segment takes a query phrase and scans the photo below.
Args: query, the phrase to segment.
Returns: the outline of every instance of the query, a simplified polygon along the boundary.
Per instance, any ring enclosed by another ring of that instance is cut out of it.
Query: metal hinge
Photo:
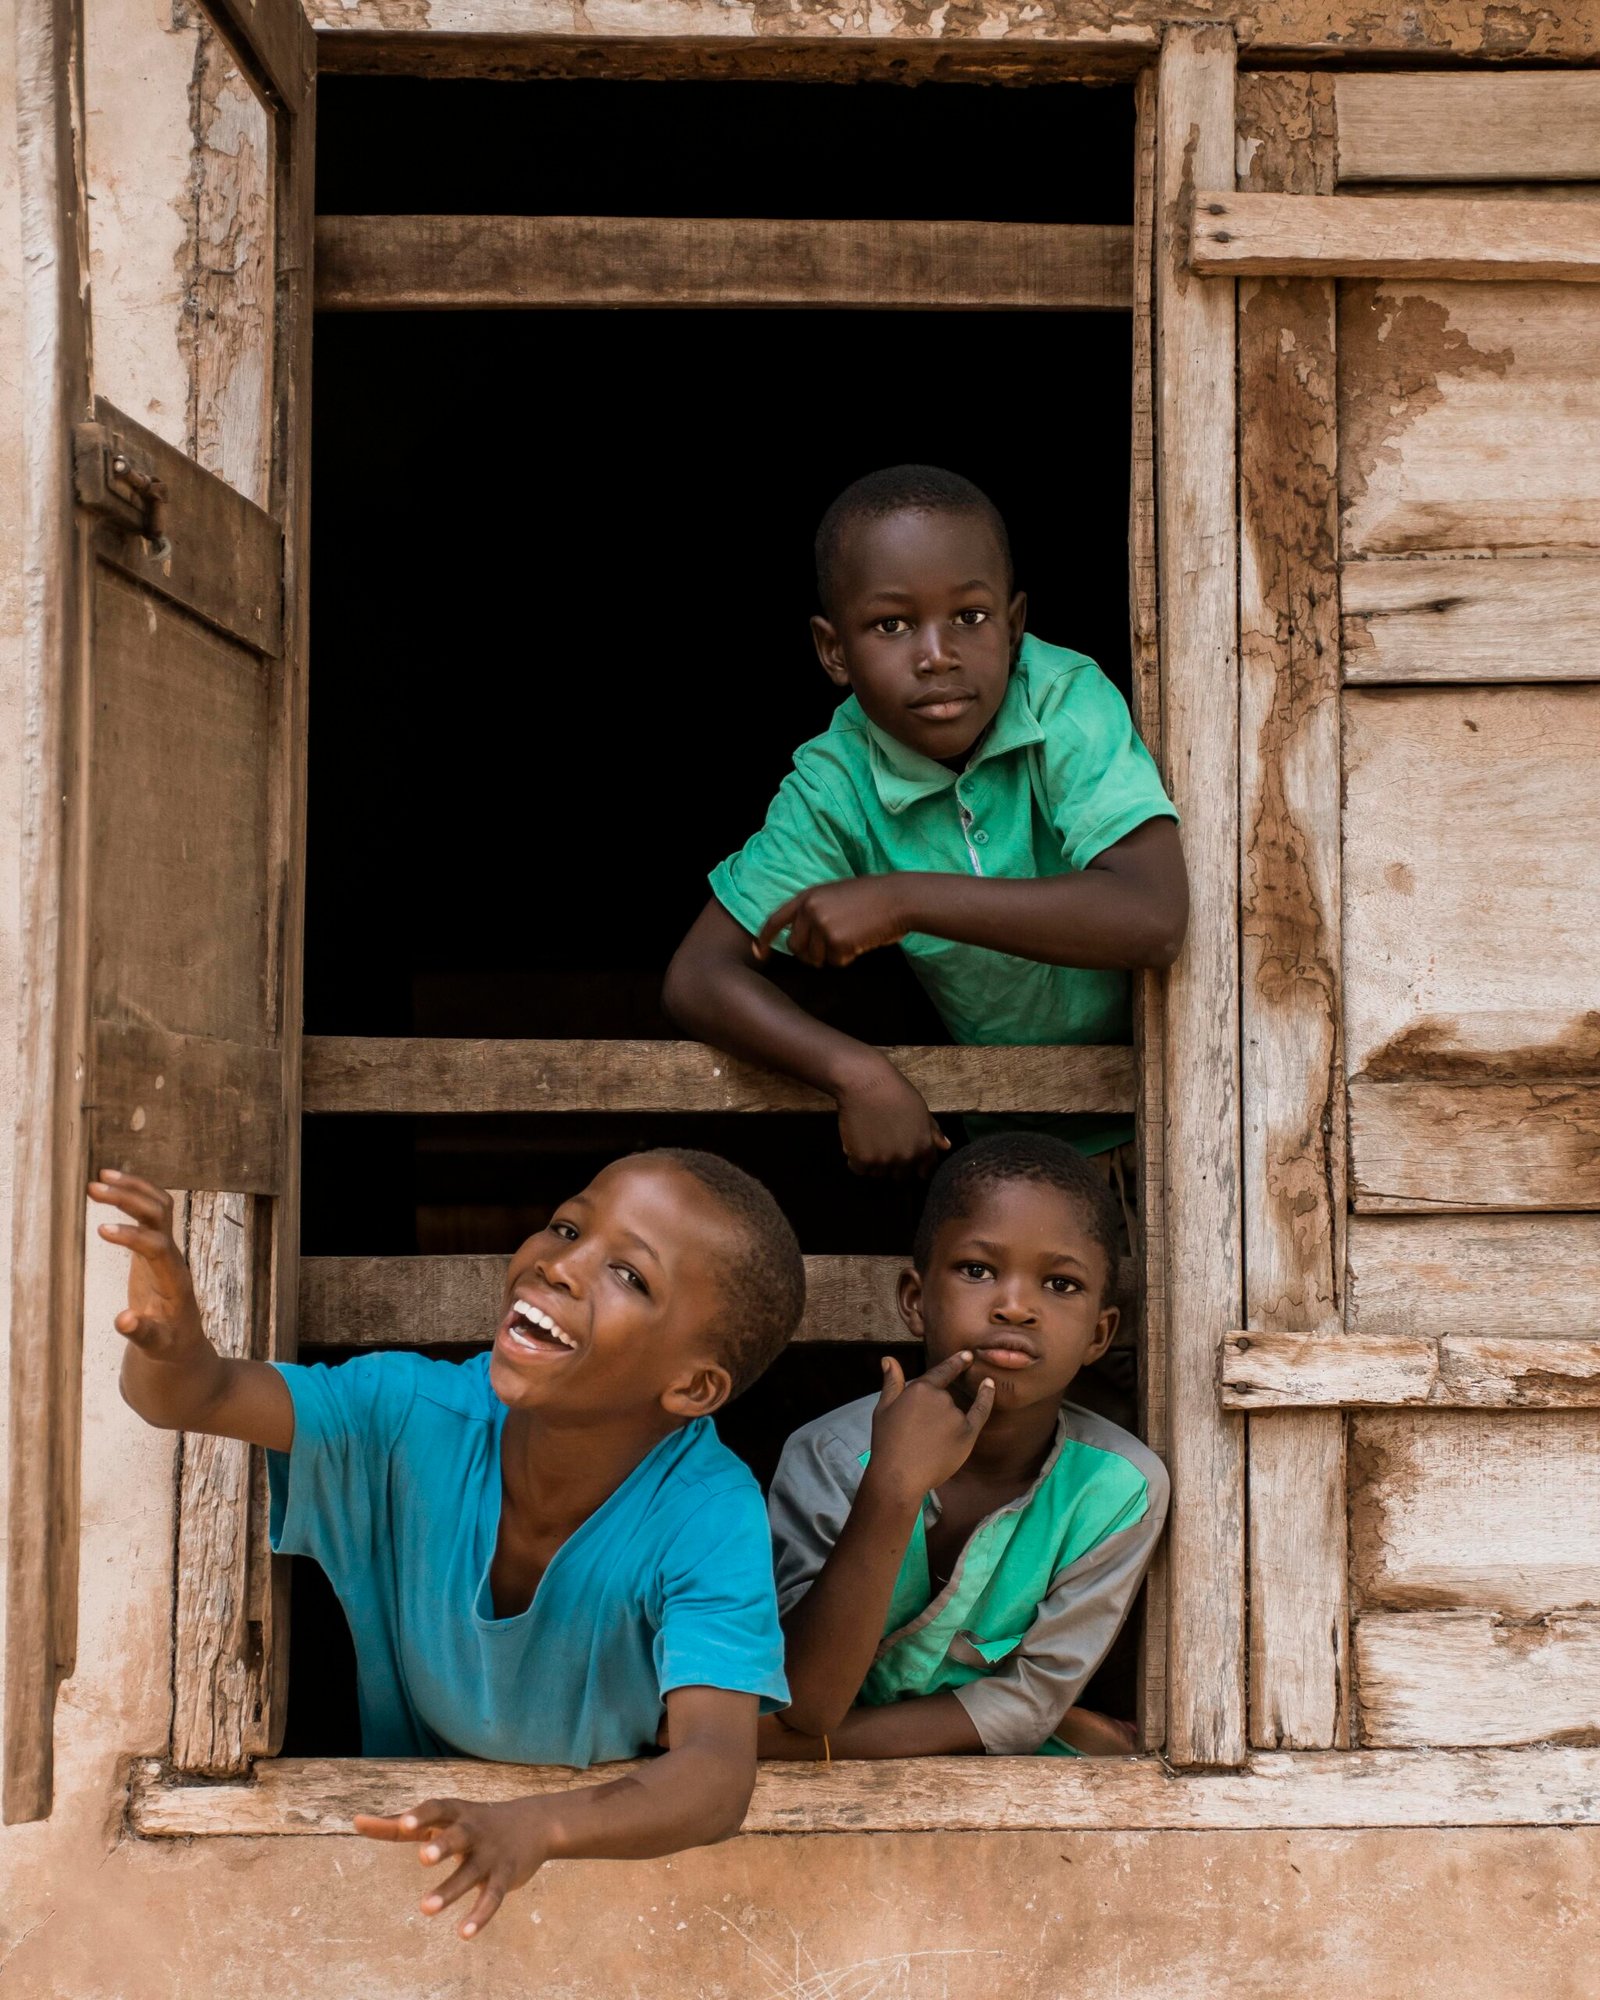
[[[75,489],[78,504],[143,537],[153,557],[162,558],[171,551],[166,531],[167,486],[150,465],[115,432],[103,424],[85,423],[73,427]]]

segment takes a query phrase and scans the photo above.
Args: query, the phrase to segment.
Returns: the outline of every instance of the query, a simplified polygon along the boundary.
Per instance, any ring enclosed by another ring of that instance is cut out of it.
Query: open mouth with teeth
[[[515,1354],[545,1358],[555,1357],[576,1351],[577,1341],[557,1325],[549,1315],[530,1303],[521,1299],[514,1301],[501,1329],[501,1342]]]

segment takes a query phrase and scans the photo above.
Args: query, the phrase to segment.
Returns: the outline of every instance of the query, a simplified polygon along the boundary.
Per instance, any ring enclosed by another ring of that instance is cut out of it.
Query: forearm
[[[624,1777],[552,1799],[548,1796],[525,1801],[548,1825],[550,1859],[637,1859],[658,1857],[724,1840],[736,1834],[747,1810],[754,1779],[754,1762],[691,1744],[669,1752]]]
[[[1182,939],[1183,920],[1160,895],[1134,890],[1114,872],[1090,868],[1073,874],[1041,878],[994,878],[920,872],[901,877],[906,930],[1003,952],[1042,963],[1088,969],[1126,970],[1170,964]]]
[[[860,1760],[983,1754],[985,1747],[965,1709],[952,1692],[906,1699],[878,1707],[854,1706],[827,1735],[804,1735],[785,1726],[781,1738],[768,1728],[763,1731],[761,1755],[778,1760]]]
[[[205,1417],[225,1400],[228,1370],[239,1365],[218,1354],[207,1338],[200,1334],[171,1357],[156,1358],[131,1345],[124,1350],[119,1386],[124,1401],[147,1423],[161,1429],[197,1431],[206,1429]]]

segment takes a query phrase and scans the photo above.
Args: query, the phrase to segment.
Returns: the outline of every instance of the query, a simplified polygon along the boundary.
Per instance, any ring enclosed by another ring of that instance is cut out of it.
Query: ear
[[[925,1340],[925,1320],[923,1310],[923,1285],[921,1275],[913,1268],[909,1268],[900,1275],[897,1291],[897,1304],[902,1319],[909,1333],[918,1341]]]
[[[1013,597],[1007,610],[1007,618],[1011,649],[1011,658],[1014,666],[1026,628],[1027,597],[1025,592],[1017,592]]]
[[[694,1367],[666,1388],[660,1396],[660,1406],[670,1414],[686,1421],[711,1416],[729,1400],[732,1388],[731,1374],[719,1363],[706,1363]]]
[[[1083,1366],[1099,1360],[1109,1349],[1120,1322],[1120,1308],[1110,1305],[1102,1311],[1097,1321],[1094,1334],[1085,1352]]]
[[[819,659],[828,678],[840,687],[849,686],[849,678],[844,659],[842,643],[835,627],[826,617],[819,614],[811,616],[810,624],[814,643]]]

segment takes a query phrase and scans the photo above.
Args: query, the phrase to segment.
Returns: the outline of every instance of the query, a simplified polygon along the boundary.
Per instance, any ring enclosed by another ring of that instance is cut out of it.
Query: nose
[[[535,1259],[533,1268],[536,1276],[552,1289],[575,1297],[579,1290],[579,1260],[580,1244],[555,1236],[549,1249]]]
[[[1007,1290],[1000,1295],[991,1311],[991,1321],[997,1324],[1015,1327],[1035,1324],[1037,1316],[1031,1305],[1017,1291]]]
[[[940,621],[919,631],[918,669],[921,673],[932,674],[950,670],[957,664],[951,644],[951,634]]]

